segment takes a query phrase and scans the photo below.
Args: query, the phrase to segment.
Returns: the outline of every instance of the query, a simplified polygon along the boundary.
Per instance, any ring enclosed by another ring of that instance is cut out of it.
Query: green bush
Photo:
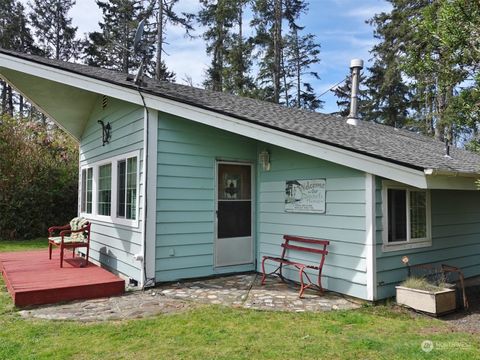
[[[23,238],[27,239],[45,235],[49,226],[56,224],[64,224],[77,214],[78,162],[78,148],[73,139],[54,126],[49,128],[41,123],[11,118],[4,115],[0,120],[0,238],[7,239]]]

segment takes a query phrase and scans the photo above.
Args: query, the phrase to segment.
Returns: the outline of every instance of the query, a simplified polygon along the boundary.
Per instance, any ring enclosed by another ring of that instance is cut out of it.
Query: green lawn
[[[145,320],[134,320],[99,323],[85,323],[32,320],[23,320],[17,315],[3,284],[0,281],[0,359],[196,359],[390,359],[467,359],[480,358],[480,341],[477,335],[454,332],[439,320],[410,316],[408,312],[396,310],[388,306],[367,307],[354,311],[340,311],[324,313],[287,313],[244,310],[213,306],[204,306],[179,314],[162,315]],[[23,244],[0,242],[0,251],[29,248]],[[421,342],[430,339],[434,344],[434,350],[429,353],[421,351]],[[41,243],[33,242],[34,247],[40,247]]]

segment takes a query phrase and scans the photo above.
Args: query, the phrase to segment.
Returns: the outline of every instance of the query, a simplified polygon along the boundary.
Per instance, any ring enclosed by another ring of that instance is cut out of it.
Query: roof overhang
[[[365,172],[420,188],[475,189],[474,179],[461,176],[454,177],[430,173],[366,155],[284,132],[196,106],[165,98],[146,92],[142,92],[147,107],[181,117],[200,123],[318,158],[333,162]],[[28,99],[37,106],[62,127],[76,138],[80,138],[94,103],[94,99],[101,94],[143,106],[142,96],[136,89],[107,81],[98,79],[6,54],[0,52],[0,75]],[[56,101],[46,101],[47,97]],[[78,98],[82,97],[83,101],[79,103]],[[43,89],[42,84],[49,86]]]

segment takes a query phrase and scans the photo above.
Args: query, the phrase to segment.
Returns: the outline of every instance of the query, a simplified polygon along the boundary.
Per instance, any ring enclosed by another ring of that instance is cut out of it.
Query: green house
[[[480,192],[476,190],[475,180],[480,174],[480,156],[455,148],[446,156],[444,143],[410,132],[372,123],[349,124],[341,117],[285,108],[274,104],[180,85],[148,80],[138,86],[123,73],[0,50],[0,76],[80,143],[78,213],[92,221],[92,259],[110,270],[137,281],[142,285],[222,274],[259,270],[263,255],[279,256],[283,234],[320,238],[331,241],[321,281],[327,289],[367,300],[380,299],[394,295],[394,286],[406,277],[407,271],[400,259],[407,254],[412,264],[439,262],[460,267],[467,278],[480,275]],[[316,259],[298,254],[299,260],[310,262]]]

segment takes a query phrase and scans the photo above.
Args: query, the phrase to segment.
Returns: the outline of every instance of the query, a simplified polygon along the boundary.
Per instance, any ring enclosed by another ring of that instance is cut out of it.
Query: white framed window
[[[431,210],[430,191],[407,186],[389,181],[384,181],[382,193],[383,213],[383,251],[394,251],[415,248],[430,246],[432,245],[431,230]]]
[[[81,168],[81,182],[80,187],[81,201],[80,212],[81,216],[88,218],[111,223],[116,223],[134,227],[138,227],[138,223],[139,165],[139,151],[134,152],[117,156],[87,165]]]
[[[92,214],[93,198],[93,167],[83,168],[81,172],[81,213]]]

